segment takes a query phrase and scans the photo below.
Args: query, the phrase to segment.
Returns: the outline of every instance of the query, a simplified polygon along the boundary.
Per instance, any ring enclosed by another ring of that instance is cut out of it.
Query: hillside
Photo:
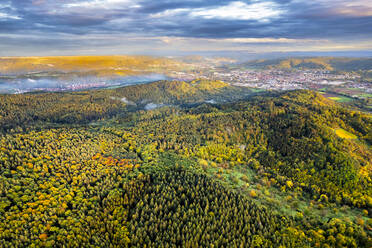
[[[214,81],[196,80],[191,82],[173,81],[160,81],[147,84],[136,85],[114,89],[97,90],[63,93],[34,93],[10,95],[0,95],[0,129],[8,129],[16,126],[22,123],[27,125],[32,123],[39,122],[58,123],[62,124],[71,123],[87,123],[94,120],[111,117],[117,114],[124,114],[130,111],[158,108],[164,106],[172,106],[192,104],[198,104],[206,102],[219,102],[232,101],[244,98],[254,93],[250,89],[232,86],[220,81]]]
[[[128,75],[134,75],[146,71],[158,71],[178,66],[181,63],[171,59],[142,56],[59,56],[55,57],[0,57],[0,74],[11,75],[44,72],[53,72],[66,73],[71,72],[94,76],[104,76],[117,75],[121,76]]]
[[[310,69],[316,69],[334,71],[351,71],[368,70],[372,70],[372,59],[368,58],[346,58],[324,57],[316,57],[312,58],[290,58],[267,60],[257,60],[245,63],[240,66],[251,68],[268,69],[299,69],[303,70]]]
[[[218,81],[169,82],[161,81],[150,84],[103,90],[67,93],[39,93],[1,96],[0,121],[2,128],[0,138],[0,246],[35,246],[166,247],[370,247],[372,240],[372,187],[371,183],[372,155],[372,115],[349,110],[315,92],[304,90],[256,95]],[[163,104],[155,109],[145,107],[149,103]]]

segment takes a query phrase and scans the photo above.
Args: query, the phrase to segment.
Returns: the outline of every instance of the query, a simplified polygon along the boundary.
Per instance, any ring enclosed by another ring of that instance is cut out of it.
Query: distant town
[[[360,88],[371,94],[372,90],[369,83],[359,82],[361,77],[354,73],[335,74],[328,71],[322,70],[287,71],[281,70],[258,70],[246,69],[226,70],[214,68],[214,71],[184,72],[172,71],[171,77],[181,80],[190,81],[188,80],[202,79],[219,80],[231,83],[232,85],[241,86],[264,89],[267,90],[281,90],[308,89],[321,88],[325,86],[333,86],[346,85],[355,88]]]

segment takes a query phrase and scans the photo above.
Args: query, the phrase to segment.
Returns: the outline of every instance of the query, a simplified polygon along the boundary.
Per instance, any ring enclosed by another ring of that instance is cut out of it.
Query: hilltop
[[[244,63],[240,66],[251,68],[266,69],[299,69],[303,70],[310,69],[314,69],[334,71],[347,71],[372,70],[372,58],[347,58],[325,57],[312,57],[307,58],[294,58],[272,59],[266,59],[256,60]]]

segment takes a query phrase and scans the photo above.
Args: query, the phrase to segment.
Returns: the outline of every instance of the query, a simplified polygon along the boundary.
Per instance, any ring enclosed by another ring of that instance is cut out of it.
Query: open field
[[[342,96],[338,96],[336,97],[327,97],[330,99],[337,102],[348,102],[352,101],[352,99],[348,97]]]
[[[353,100],[354,99],[344,96],[335,94],[326,92],[318,92],[321,94],[325,97],[331,100],[342,103],[349,102]]]
[[[357,139],[357,136],[341,128],[336,129],[334,130],[336,135],[340,137],[340,138],[347,139]]]

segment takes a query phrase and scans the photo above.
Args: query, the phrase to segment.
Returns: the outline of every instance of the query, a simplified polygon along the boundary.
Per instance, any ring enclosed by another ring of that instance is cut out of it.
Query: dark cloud
[[[67,44],[74,42],[79,43],[79,39],[65,40],[65,35],[90,35],[99,34],[108,36],[121,36],[159,37],[167,36],[196,38],[262,38],[319,39],[341,40],[372,39],[372,4],[367,0],[355,0],[350,6],[350,1],[344,0],[336,0],[332,1],[320,0],[309,1],[305,0],[268,0],[264,1],[198,0],[179,1],[175,0],[43,0],[11,0],[0,3],[0,34],[4,37],[9,34],[9,39],[15,39],[10,35],[27,33],[35,37],[29,42],[49,46],[62,46],[63,42]],[[44,39],[50,41],[49,36],[61,42],[42,43]],[[249,8],[257,8],[258,15],[254,15],[254,9]],[[259,18],[260,13],[267,18]],[[90,43],[83,39],[80,43]],[[104,43],[100,39],[99,44]],[[17,42],[22,43],[22,39]]]
[[[144,5],[143,6],[140,10],[144,13],[148,13],[152,14],[162,12],[168,10],[183,8],[192,8],[213,7],[220,6],[230,4],[231,0],[211,1],[181,1],[165,0],[163,1],[143,1],[139,2]]]

